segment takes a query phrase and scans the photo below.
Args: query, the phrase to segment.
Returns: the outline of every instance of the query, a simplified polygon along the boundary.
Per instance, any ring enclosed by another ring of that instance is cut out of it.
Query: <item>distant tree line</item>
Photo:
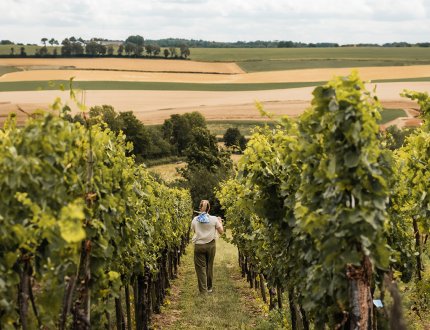
[[[184,58],[189,57],[190,53],[189,48],[320,48],[343,47],[430,47],[430,42],[411,43],[405,42],[394,42],[381,44],[373,43],[342,44],[326,42],[314,43],[309,43],[289,41],[265,41],[261,40],[251,41],[222,42],[202,40],[177,38],[153,39],[144,40],[142,36],[137,35],[133,36],[129,36],[115,51],[113,45],[104,45],[110,41],[101,37],[93,38],[89,41],[73,37],[67,38],[62,41],[62,48],[65,47],[64,52],[68,56],[80,55],[101,56],[107,55],[110,56],[142,56],[145,52],[147,56],[160,56],[177,58],[180,57]],[[58,41],[52,38],[48,42],[48,38],[42,38],[42,42],[46,47],[46,40],[51,46],[59,45]],[[16,45],[25,46],[22,44],[15,44],[9,40],[1,40],[0,45]],[[91,43],[87,53],[86,46]],[[37,46],[34,44],[26,44],[29,46]],[[162,52],[160,48],[166,48]],[[44,52],[42,49],[42,56]],[[99,45],[98,48],[95,44]]]
[[[111,57],[116,56],[120,57],[124,56],[131,57],[148,57],[155,58],[159,57],[181,59],[187,59],[191,53],[189,47],[184,44],[179,44],[171,45],[161,52],[161,48],[156,42],[146,42],[142,36],[137,35],[130,36],[123,42],[116,45],[108,44],[104,43],[109,41],[100,38],[96,38],[86,41],[81,38],[70,37],[63,40],[60,47],[53,48],[51,52],[47,46],[47,42],[52,46],[58,46],[61,44],[57,40],[53,38],[49,39],[45,37],[41,39],[43,46],[35,51],[34,56],[39,57],[54,57],[58,56],[67,57],[100,57],[107,56]],[[12,46],[9,56],[27,56],[25,47],[22,45],[18,53]],[[10,40],[2,40],[0,43],[7,45],[15,45]]]
[[[161,47],[169,47],[173,45],[184,44],[191,48],[319,48],[342,47],[430,47],[430,42],[415,43],[399,42],[386,43],[382,44],[370,43],[346,44],[342,44],[327,42],[313,43],[309,43],[289,41],[266,41],[262,40],[250,41],[222,42],[192,39],[170,38],[165,39],[149,40],[147,41],[156,43]]]
[[[186,45],[191,48],[276,48],[279,41],[259,41],[261,40],[245,42],[247,41],[227,42],[221,42],[202,40],[189,39],[173,38],[165,38],[167,39],[149,40],[148,41],[156,43],[162,47],[171,47],[177,45],[182,44]]]
[[[326,42],[322,43],[307,43],[288,41],[279,41],[277,45],[278,48],[326,48],[339,47],[339,43],[330,43]]]
[[[337,43],[326,43],[328,42],[320,43],[307,43],[288,41],[279,41],[277,47],[280,48],[323,48],[346,47],[430,47],[430,42],[417,43],[413,44],[405,42],[399,42],[385,43],[381,45],[380,44],[372,43],[347,44],[340,45]]]
[[[406,42],[393,42],[391,43],[378,44],[372,43],[367,43],[351,44],[347,44],[340,46],[343,47],[430,47],[430,42],[415,43],[413,44]]]

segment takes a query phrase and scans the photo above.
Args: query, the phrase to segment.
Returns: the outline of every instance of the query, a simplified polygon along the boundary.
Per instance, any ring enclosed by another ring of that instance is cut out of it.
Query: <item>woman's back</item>
[[[195,217],[192,221],[191,227],[195,233],[192,240],[194,244],[206,244],[210,242],[216,238],[216,230],[220,225],[217,216],[211,216],[205,213]],[[206,219],[201,219],[204,217]]]

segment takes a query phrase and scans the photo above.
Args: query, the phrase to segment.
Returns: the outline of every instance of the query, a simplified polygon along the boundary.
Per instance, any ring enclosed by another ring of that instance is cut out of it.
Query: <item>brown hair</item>
[[[210,208],[210,204],[208,200],[201,200],[199,207],[200,211],[200,212],[204,212],[209,213]]]

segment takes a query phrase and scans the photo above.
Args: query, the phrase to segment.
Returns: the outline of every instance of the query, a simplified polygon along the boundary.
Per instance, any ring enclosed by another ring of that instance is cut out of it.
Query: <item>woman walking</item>
[[[199,215],[192,220],[191,229],[195,232],[192,240],[194,244],[194,260],[198,283],[200,293],[212,292],[213,276],[213,266],[216,249],[216,242],[215,244],[216,233],[222,234],[224,232],[222,222],[220,217],[213,216],[209,215],[210,205],[208,200],[201,200],[199,208],[200,210]]]

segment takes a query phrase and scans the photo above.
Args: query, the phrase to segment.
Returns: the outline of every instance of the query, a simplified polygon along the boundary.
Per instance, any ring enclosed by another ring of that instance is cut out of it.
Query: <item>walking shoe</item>
[[[209,288],[207,292],[209,293],[212,293],[213,291],[212,287],[210,290]]]

